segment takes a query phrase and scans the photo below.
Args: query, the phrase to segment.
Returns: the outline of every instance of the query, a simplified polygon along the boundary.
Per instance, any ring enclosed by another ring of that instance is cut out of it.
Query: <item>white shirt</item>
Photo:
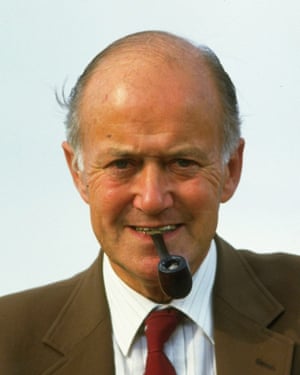
[[[111,315],[113,331],[113,341],[116,375],[140,375],[144,374],[147,352],[146,338],[143,332],[143,322],[147,315],[156,307],[172,306],[181,311],[191,319],[186,319],[177,328],[165,345],[165,352],[175,369],[177,375],[216,375],[214,342],[213,337],[212,304],[212,291],[216,268],[216,247],[213,240],[210,249],[200,268],[193,276],[193,286],[189,295],[182,299],[173,300],[167,305],[160,305],[139,294],[130,288],[115,274],[106,256],[104,256],[103,270],[104,274],[104,281]]]

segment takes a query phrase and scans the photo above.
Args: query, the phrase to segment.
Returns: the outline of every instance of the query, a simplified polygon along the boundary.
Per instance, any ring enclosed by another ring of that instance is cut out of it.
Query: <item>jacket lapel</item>
[[[58,360],[41,375],[100,375],[113,375],[114,371],[113,350],[112,345],[111,322],[103,286],[102,273],[99,260],[98,258],[95,263],[87,270],[84,276],[65,305],[61,312],[44,338],[44,343],[54,349],[59,355]]]
[[[217,273],[214,290],[214,315],[216,362],[218,375],[231,375],[235,374],[252,375],[286,375],[290,373],[294,344],[292,340],[267,328],[284,310],[281,306],[255,276],[247,263],[232,247],[216,237],[218,252],[218,260]]]

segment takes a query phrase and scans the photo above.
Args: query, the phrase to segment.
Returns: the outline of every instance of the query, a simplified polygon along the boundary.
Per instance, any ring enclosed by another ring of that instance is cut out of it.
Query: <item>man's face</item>
[[[216,230],[219,204],[229,199],[237,185],[238,177],[234,177],[237,181],[233,183],[231,167],[223,164],[221,156],[221,140],[219,128],[222,118],[218,96],[212,80],[205,74],[194,75],[164,65],[157,68],[148,63],[137,71],[133,63],[104,73],[96,72],[86,87],[80,108],[84,170],[80,172],[72,170],[75,182],[84,200],[89,204],[93,229],[97,238],[116,272],[126,283],[139,292],[152,299],[160,299],[157,274],[158,255],[150,236],[144,233],[143,229],[169,226],[172,230],[164,234],[165,243],[171,254],[183,255],[187,260],[193,273],[197,269],[206,255]],[[72,160],[72,149],[65,143],[65,150],[68,160]]]

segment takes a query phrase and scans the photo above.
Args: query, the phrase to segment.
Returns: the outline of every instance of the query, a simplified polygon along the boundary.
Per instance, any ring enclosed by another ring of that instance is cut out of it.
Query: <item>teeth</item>
[[[157,234],[161,234],[167,232],[172,231],[176,229],[176,225],[167,225],[165,226],[152,228],[150,227],[135,227],[135,230],[139,232],[141,232],[145,234],[152,235]]]

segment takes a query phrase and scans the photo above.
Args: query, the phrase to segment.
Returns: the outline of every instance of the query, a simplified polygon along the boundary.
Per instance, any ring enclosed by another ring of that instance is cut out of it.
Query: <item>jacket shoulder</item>
[[[285,334],[291,337],[298,343],[300,339],[300,323],[299,319],[300,313],[300,256],[284,253],[258,254],[250,251],[242,250],[238,252],[242,258],[249,264],[256,276],[283,307],[284,312],[279,318],[272,322],[271,327],[276,331],[280,333]]]
[[[222,255],[222,252],[227,253],[237,254],[238,257],[242,263],[251,269],[258,279],[271,291],[275,292],[275,294],[279,293],[290,297],[293,293],[297,293],[294,295],[299,295],[300,289],[300,256],[285,252],[259,253],[254,251],[243,249],[236,249],[217,235],[215,239],[216,241],[217,247],[223,250],[219,255]]]
[[[260,280],[271,290],[282,290],[285,295],[290,295],[294,292],[298,294],[300,290],[300,256],[286,253],[257,253],[247,250],[238,250],[239,255],[248,263]]]
[[[84,273],[83,272],[69,279],[57,282],[47,285],[7,295],[0,298],[0,323],[1,331],[8,329],[17,329],[6,325],[8,321],[13,321],[15,326],[18,321],[22,323],[26,322],[26,325],[30,324],[30,321],[34,322],[35,326],[38,320],[44,321],[56,316],[63,303],[67,300],[82,278]]]
[[[18,357],[18,366],[15,362],[15,366],[22,368],[22,363],[28,362],[29,358],[33,358],[36,363],[40,362],[39,355],[43,351],[42,340],[47,331],[66,302],[76,291],[81,282],[84,272],[66,280],[54,283],[41,287],[8,295],[0,298],[0,370],[7,363],[13,363]]]

